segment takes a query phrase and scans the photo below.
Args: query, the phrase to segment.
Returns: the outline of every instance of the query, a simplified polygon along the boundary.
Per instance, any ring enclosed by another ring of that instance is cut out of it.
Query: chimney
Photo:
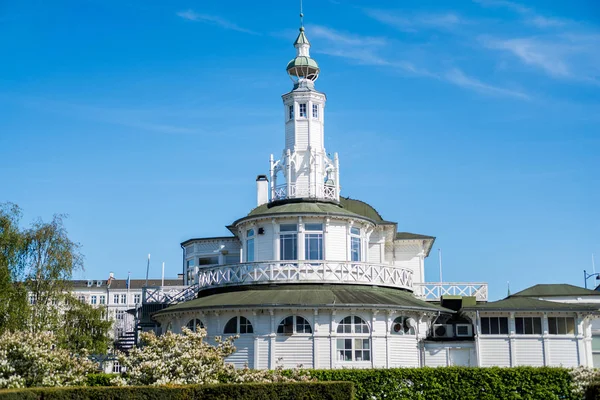
[[[266,175],[258,175],[256,179],[257,195],[257,206],[268,203],[268,194],[269,190],[268,183],[268,179]]]

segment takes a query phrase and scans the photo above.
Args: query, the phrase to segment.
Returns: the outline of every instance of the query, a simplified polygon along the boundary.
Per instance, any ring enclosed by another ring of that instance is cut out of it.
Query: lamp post
[[[596,272],[588,274],[586,270],[584,270],[584,280],[586,290],[587,288],[587,281],[590,277],[595,276],[596,276],[596,280],[600,280],[600,273],[596,273]]]

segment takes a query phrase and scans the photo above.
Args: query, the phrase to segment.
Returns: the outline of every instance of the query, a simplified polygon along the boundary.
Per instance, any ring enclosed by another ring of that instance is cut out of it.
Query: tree
[[[111,342],[111,340],[108,335],[112,325],[112,321],[106,319],[106,308],[98,308],[82,302],[77,299],[73,296],[66,296],[66,303],[69,305],[64,308],[60,319],[65,327],[57,332],[58,342],[61,347],[76,352],[85,349],[92,354],[106,354]]]
[[[28,320],[29,308],[27,302],[27,292],[22,282],[25,265],[24,258],[26,246],[26,242],[19,227],[21,211],[17,205],[10,203],[0,204],[0,334],[8,330],[13,331],[20,328],[24,322]]]
[[[70,280],[74,271],[83,270],[83,256],[79,253],[80,245],[70,240],[63,223],[64,215],[55,215],[50,223],[44,223],[41,219],[34,222],[31,228],[24,232],[25,243],[26,247],[25,253],[26,275],[26,286],[34,300],[31,309],[31,323],[30,327],[34,332],[45,331],[58,325],[61,315],[60,311],[65,299],[65,294],[69,292],[71,288]]]

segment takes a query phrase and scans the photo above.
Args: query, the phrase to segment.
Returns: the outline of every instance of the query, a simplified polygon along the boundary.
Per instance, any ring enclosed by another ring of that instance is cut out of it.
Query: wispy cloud
[[[382,23],[393,27],[404,32],[416,32],[422,29],[427,28],[442,29],[446,30],[451,29],[466,21],[456,14],[451,12],[438,14],[433,13],[413,15],[407,16],[392,12],[388,10],[374,9],[364,9],[366,15],[375,20]]]
[[[530,99],[529,95],[523,92],[499,87],[488,84],[467,75],[459,69],[455,68],[448,71],[445,75],[445,79],[449,82],[458,86],[474,90],[478,92],[491,95],[495,95],[513,97],[528,100]]]
[[[566,25],[567,21],[561,19],[545,17],[540,15],[535,15],[530,18],[526,21],[530,24],[540,28],[562,27]]]
[[[529,37],[512,39],[497,39],[486,37],[481,38],[482,43],[488,48],[501,50],[509,52],[527,65],[541,69],[549,75],[556,78],[579,80],[597,83],[597,78],[600,74],[600,34],[585,35],[579,34],[557,34],[557,35]]]
[[[487,7],[501,7],[510,9],[519,13],[527,13],[531,11],[531,9],[520,4],[515,2],[504,0],[472,0],[476,3],[482,6]]]
[[[534,9],[527,7],[515,2],[500,0],[473,0],[474,2],[479,4],[484,7],[500,7],[509,9],[521,15],[525,23],[542,29],[549,28],[558,28],[567,25],[569,21],[562,19],[544,16],[536,13]]]
[[[259,33],[242,27],[230,21],[218,16],[206,14],[198,13],[190,9],[189,10],[177,12],[176,15],[186,20],[207,23],[218,26],[224,29],[231,30],[254,35],[259,35]]]

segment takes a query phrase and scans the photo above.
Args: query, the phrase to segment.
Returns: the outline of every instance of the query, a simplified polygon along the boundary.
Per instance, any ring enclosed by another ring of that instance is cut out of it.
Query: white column
[[[586,365],[589,363],[591,363],[586,356],[586,348],[584,340],[585,336],[585,320],[581,313],[577,313],[575,323],[576,321],[576,337],[578,353],[579,363],[581,365]]]
[[[544,366],[548,366],[551,365],[551,358],[549,342],[549,334],[548,321],[548,317],[545,311],[542,316],[542,334],[543,356]]]
[[[253,364],[252,368],[256,369],[257,367],[258,369],[259,358],[259,354],[260,348],[259,344],[258,327],[261,325],[258,323],[258,319],[257,312],[253,310],[253,322],[252,322],[256,328],[254,330],[254,338],[253,345],[254,343],[253,360]]]
[[[393,315],[392,311],[387,311],[386,316],[386,331],[385,335],[386,347],[386,368],[390,368],[391,364],[390,343],[390,335],[391,327],[392,315]]]
[[[269,343],[270,349],[269,353],[270,355],[269,360],[269,364],[268,369],[276,369],[276,353],[275,355],[276,341],[275,318],[273,309],[269,309],[270,321],[270,326],[271,328],[269,336]]]
[[[329,231],[330,218],[326,218],[325,220],[323,232],[323,245],[322,243],[323,249],[323,260],[327,260],[327,244],[328,240],[327,239]]]
[[[511,311],[509,319],[509,338],[510,360],[510,366],[512,366],[513,367],[517,365],[516,355],[515,340],[515,313]]]
[[[279,246],[279,225],[277,224],[275,219],[274,218],[271,220],[272,224],[273,236],[272,240],[273,240],[272,246],[273,250],[273,255],[272,260],[277,261],[275,260],[279,260],[279,253],[280,255]]]
[[[330,324],[329,329],[330,333],[329,338],[330,336],[330,364],[329,368],[333,369],[336,363],[337,343],[336,331],[334,329],[335,326],[336,310],[332,310],[330,317]]]
[[[476,359],[476,366],[481,367],[481,345],[480,341],[481,331],[481,318],[478,310],[475,315],[474,322],[475,320],[475,337]]]
[[[312,368],[317,369],[319,368],[318,357],[318,341],[317,337],[318,331],[318,309],[314,309],[313,312],[313,319],[312,324],[313,328],[312,339],[313,352],[312,350],[313,356],[313,363]]]
[[[305,242],[304,223],[302,217],[298,217],[298,223],[297,221],[298,226],[297,241],[297,259],[300,260],[305,260]]]

